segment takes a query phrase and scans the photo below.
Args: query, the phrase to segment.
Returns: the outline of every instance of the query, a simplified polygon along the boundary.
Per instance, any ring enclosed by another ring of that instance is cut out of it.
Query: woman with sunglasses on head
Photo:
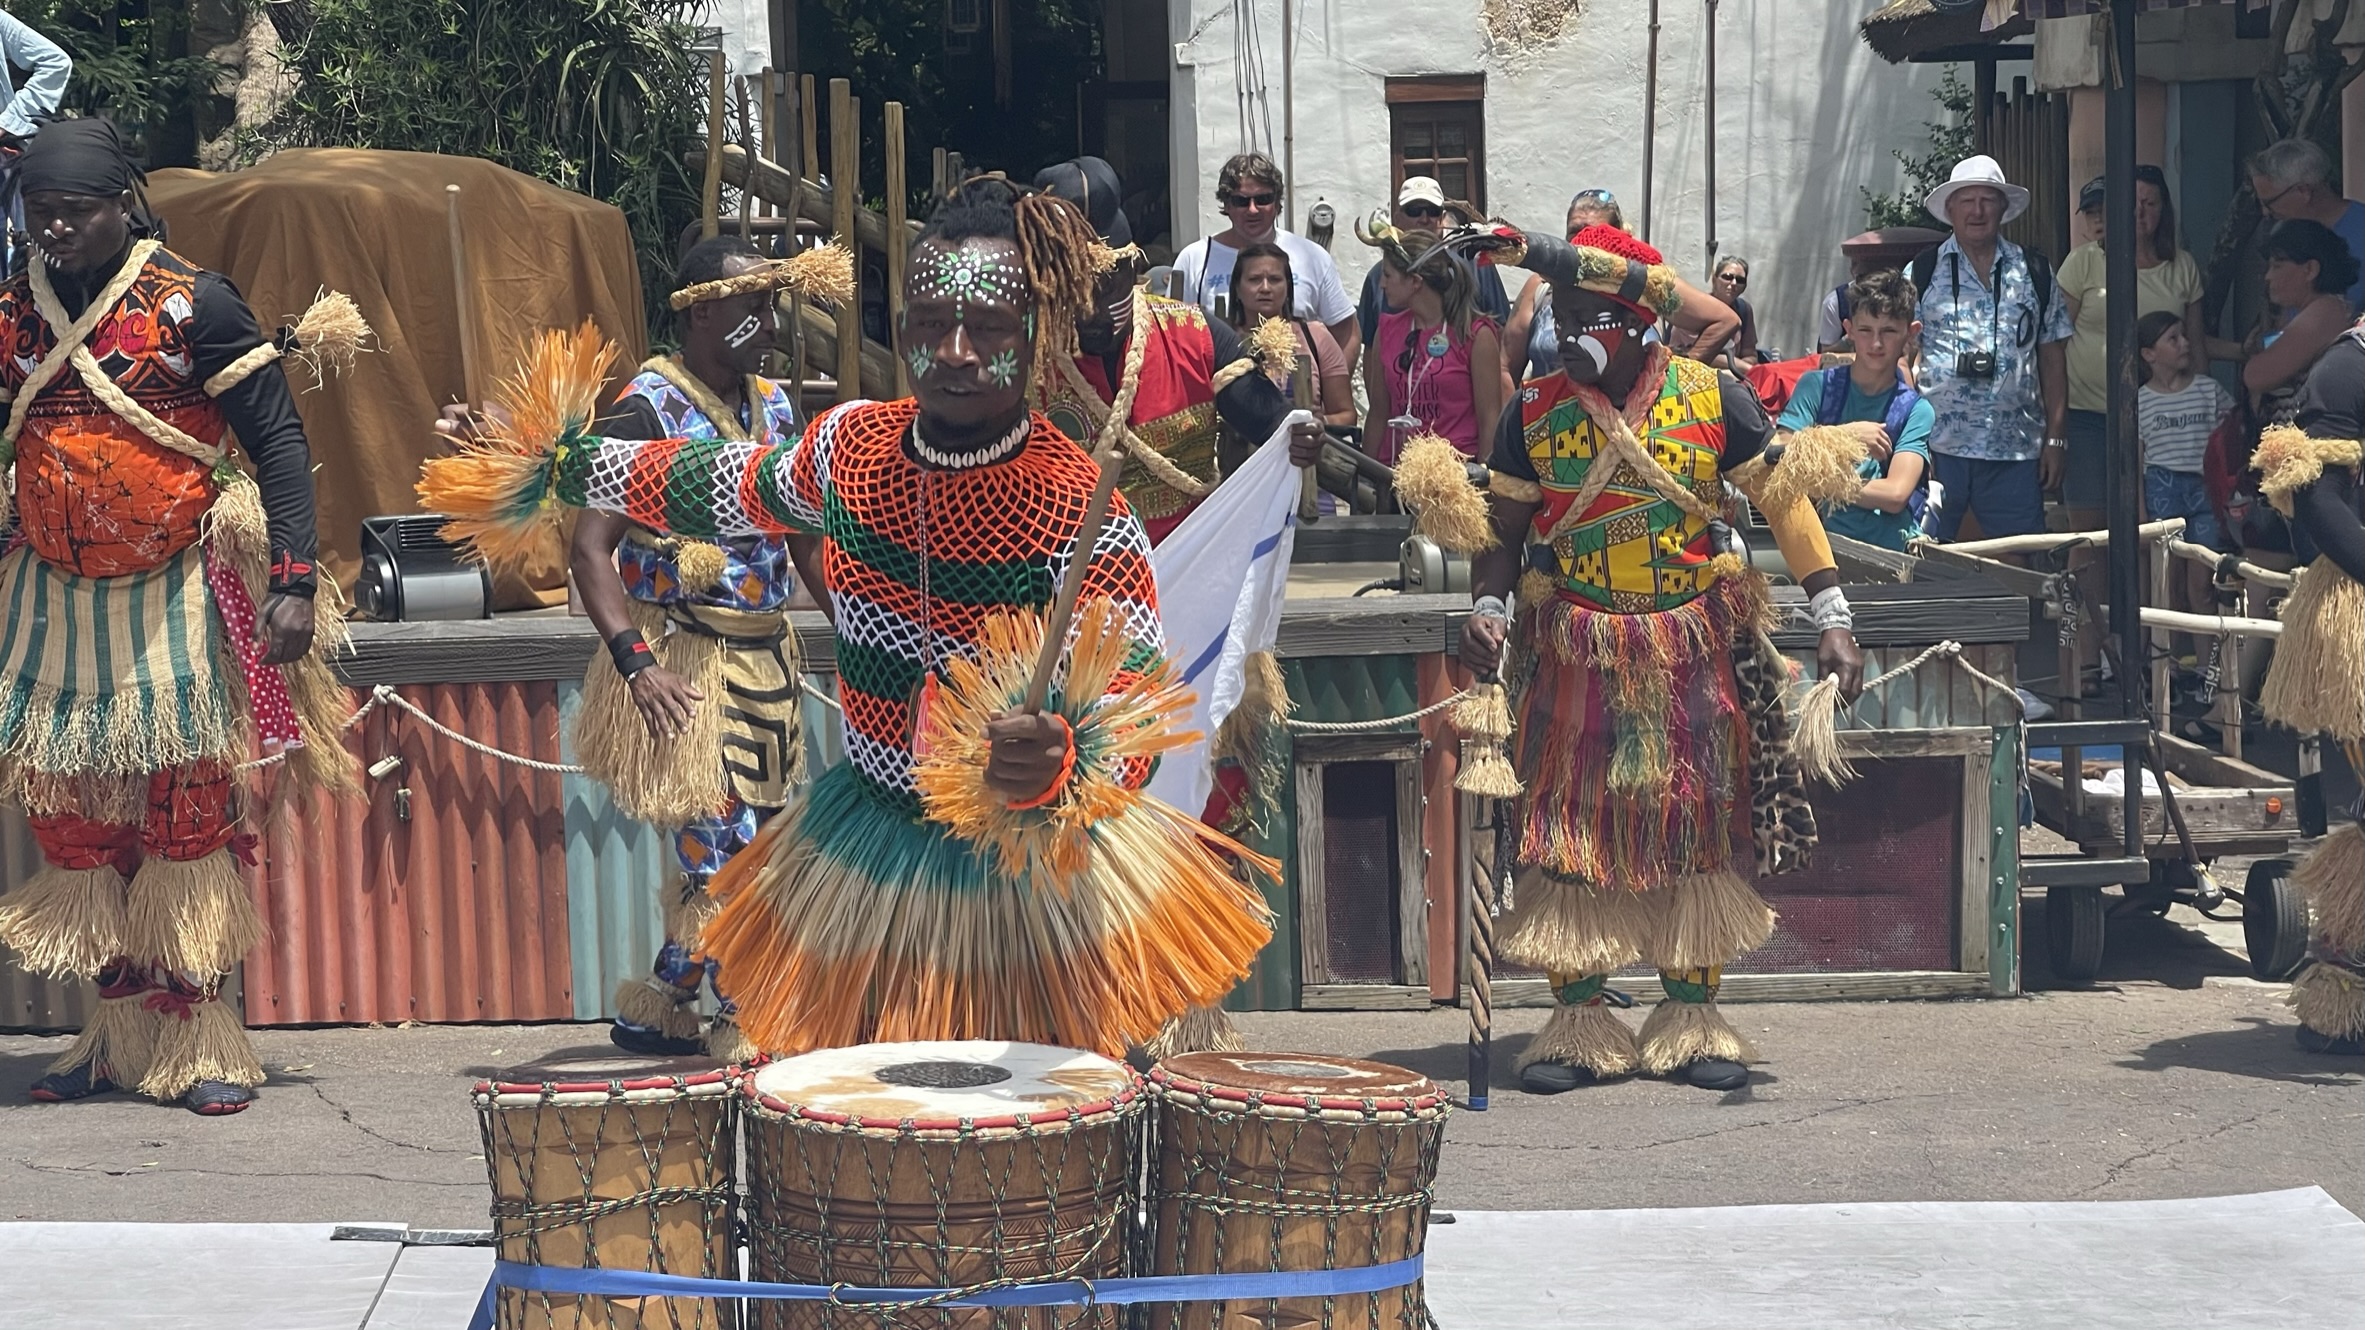
[[[1364,353],[1364,380],[1369,399],[1364,448],[1391,466],[1408,440],[1427,433],[1444,437],[1468,458],[1479,460],[1505,399],[1500,335],[1493,321],[1475,312],[1470,271],[1443,246],[1436,231],[1402,231],[1384,223],[1358,233],[1382,252],[1382,293],[1396,311],[1382,316],[1377,337]]]
[[[1505,325],[1507,387],[1514,387],[1527,378],[1551,374],[1559,369],[1559,337],[1548,285],[1541,277],[1531,275]],[[1721,344],[1739,330],[1740,316],[1736,310],[1679,278],[1674,285],[1681,304],[1663,321],[1713,345]],[[1565,233],[1571,240],[1588,226],[1600,224],[1626,231],[1622,209],[1610,190],[1595,188],[1579,191],[1572,199],[1567,213]],[[1646,336],[1655,341],[1659,333],[1655,326]]]
[[[1296,289],[1293,307],[1328,328],[1351,364],[1362,342],[1356,319],[1356,307],[1341,281],[1335,262],[1326,249],[1279,226],[1283,194],[1281,171],[1266,154],[1250,152],[1232,156],[1220,170],[1215,197],[1229,225],[1225,230],[1186,246],[1174,260],[1181,298],[1228,322],[1231,312],[1224,308],[1235,264],[1244,248],[1259,243],[1277,244],[1290,255]]]

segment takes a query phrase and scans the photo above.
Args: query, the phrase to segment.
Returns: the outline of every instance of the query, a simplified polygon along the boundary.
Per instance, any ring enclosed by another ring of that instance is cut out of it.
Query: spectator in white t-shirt
[[[1180,299],[1197,304],[1219,318],[1230,317],[1224,305],[1239,252],[1251,244],[1275,243],[1289,253],[1295,288],[1293,308],[1327,327],[1351,365],[1361,345],[1355,302],[1345,290],[1334,261],[1325,248],[1279,227],[1283,177],[1274,162],[1262,153],[1241,153],[1229,159],[1219,173],[1216,198],[1230,225],[1225,231],[1187,246],[1174,260]]]

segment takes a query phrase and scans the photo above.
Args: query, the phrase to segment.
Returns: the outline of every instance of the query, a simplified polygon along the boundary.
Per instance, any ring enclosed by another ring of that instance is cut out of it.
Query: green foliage
[[[880,143],[881,106],[890,99],[906,104],[907,179],[922,196],[930,183],[930,154],[939,146],[961,154],[971,169],[1006,171],[1016,179],[1030,179],[1038,168],[1077,154],[1078,87],[1102,68],[1100,0],[1010,0],[1012,94],[1009,108],[996,105],[991,27],[966,37],[967,51],[951,49],[960,39],[947,32],[945,0],[801,0],[800,38],[806,71],[816,74],[820,116],[828,116],[827,79],[845,77],[862,103],[862,185],[874,194],[884,177]],[[828,137],[820,139],[826,167]]]
[[[75,64],[60,112],[108,116],[122,128],[128,142],[137,145],[163,129],[165,122],[186,116],[193,105],[212,91],[220,70],[200,54],[189,54],[189,0],[128,0],[10,0],[9,13],[65,49]],[[150,160],[150,166],[187,163]]]
[[[1974,91],[1960,80],[1956,66],[1949,66],[1932,94],[1944,117],[1927,122],[1928,144],[1924,151],[1910,155],[1901,149],[1892,153],[1904,171],[1905,182],[1899,193],[1887,196],[1861,187],[1869,228],[1934,225],[1923,203],[1930,192],[1949,178],[1956,163],[1976,152],[1977,130],[1971,114]]]
[[[700,36],[685,0],[297,0],[307,11],[282,22],[285,60],[298,76],[297,90],[280,115],[245,147],[247,160],[284,146],[340,146],[478,156],[616,205],[630,222],[651,319],[664,309],[680,233],[698,214],[700,181],[689,175],[682,154],[699,139],[706,94],[705,59],[692,49]]]

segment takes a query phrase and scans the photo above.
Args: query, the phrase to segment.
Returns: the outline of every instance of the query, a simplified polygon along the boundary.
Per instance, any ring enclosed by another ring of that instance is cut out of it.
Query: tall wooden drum
[[[1152,1275],[1265,1273],[1377,1266],[1422,1254],[1449,1100],[1440,1087],[1411,1071],[1385,1064],[1305,1054],[1194,1053],[1162,1061],[1150,1074],[1158,1137],[1152,1196],[1151,1270]],[[1274,1326],[1348,1330],[1426,1330],[1429,1322],[1419,1282],[1381,1292],[1338,1296],[1151,1305],[1148,1324],[1158,1330],[1267,1330]]]
[[[968,1288],[998,1283],[1109,1277],[1126,1273],[1126,1224],[1145,1105],[1138,1078],[1126,1067],[1089,1053],[1022,1043],[971,1041],[882,1044],[816,1052],[775,1062],[752,1072],[745,1085],[748,1168],[747,1220],[753,1278],[763,1281],[878,1287]],[[819,1330],[832,1327],[1015,1330],[1117,1326],[1120,1314],[1111,1308],[1062,1307],[959,1310],[772,1301],[754,1303],[754,1324],[764,1330]]]
[[[736,1278],[732,1224],[736,1105],[730,1073],[676,1062],[564,1056],[509,1071],[473,1087],[493,1194],[492,1217],[499,1258],[528,1264],[662,1273],[707,1278]],[[497,1301],[497,1330],[722,1330],[733,1322],[713,1299],[585,1297],[503,1288]]]

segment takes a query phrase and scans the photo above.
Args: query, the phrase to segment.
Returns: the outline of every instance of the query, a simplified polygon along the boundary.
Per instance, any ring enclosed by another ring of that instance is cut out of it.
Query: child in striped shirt
[[[2185,518],[2185,540],[2214,549],[2227,549],[2203,476],[2203,459],[2210,436],[2233,403],[2225,390],[2213,377],[2195,372],[2189,343],[2179,312],[2157,311],[2140,320],[2137,327],[2138,364],[2137,423],[2144,461],[2144,500],[2149,519]],[[2208,612],[2215,600],[2211,569],[2193,560],[2183,560],[2183,575],[2176,583],[2180,603],[2174,607],[2191,612]]]

